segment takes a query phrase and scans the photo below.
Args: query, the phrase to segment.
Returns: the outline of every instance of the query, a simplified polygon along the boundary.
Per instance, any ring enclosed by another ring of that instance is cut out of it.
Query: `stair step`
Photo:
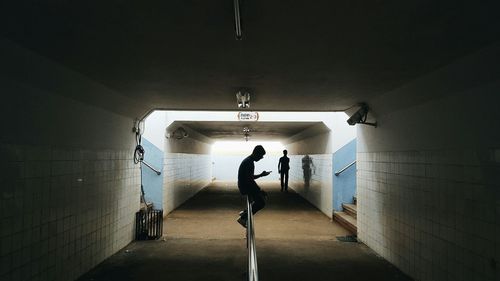
[[[345,212],[350,215],[354,217],[355,218],[357,218],[357,206],[355,204],[351,204],[343,203],[342,205],[344,212]]]
[[[344,212],[334,212],[334,219],[338,222],[348,230],[354,234],[357,234],[357,219]]]

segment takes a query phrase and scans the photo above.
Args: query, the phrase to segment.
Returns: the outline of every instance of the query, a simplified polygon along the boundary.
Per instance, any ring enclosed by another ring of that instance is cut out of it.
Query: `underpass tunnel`
[[[355,157],[355,130],[345,122],[347,115],[340,113],[304,113],[296,112],[267,114],[275,117],[266,119],[266,112],[260,121],[237,121],[237,112],[233,112],[228,117],[220,117],[215,121],[189,120],[168,122],[168,128],[166,118],[151,122],[145,121],[146,131],[143,138],[153,150],[154,156],[146,148],[145,161],[154,158],[163,158],[163,183],[155,183],[156,189],[150,191],[162,200],[154,199],[146,194],[146,198],[158,202],[157,207],[163,209],[165,216],[213,180],[222,180],[232,182],[235,190],[239,164],[244,158],[248,156],[255,145],[262,144],[268,150],[266,143],[279,144],[281,148],[275,148],[256,164],[256,169],[272,171],[271,179],[279,178],[278,165],[279,159],[283,154],[282,150],[287,149],[290,160],[289,186],[332,219],[333,211],[334,193],[333,181],[334,167],[333,163],[334,153],[350,147],[347,156],[337,156],[339,165],[348,165]],[[340,189],[351,189],[351,195],[346,197],[344,203],[353,203],[355,184],[355,172],[349,175],[352,182],[349,187],[341,187],[337,193],[341,195]],[[157,175],[148,170],[144,172],[153,182]],[[223,154],[219,156],[212,148],[217,145]],[[224,155],[223,148],[231,146],[231,153]],[[300,119],[310,118],[315,115],[316,121],[304,121]],[[151,188],[144,183],[144,190],[148,193]],[[286,119],[287,116],[290,120],[272,121],[278,119]],[[192,116],[201,115],[191,112]],[[158,118],[151,116],[154,121]],[[355,166],[350,169],[355,171]],[[343,167],[337,167],[338,171]]]
[[[494,280],[498,275],[498,207],[499,131],[496,126],[499,82],[496,60],[500,49],[494,45],[416,80],[402,88],[373,99],[371,107],[378,123],[377,128],[357,124],[357,163],[358,239],[404,272],[419,280],[452,276],[479,277],[485,280]],[[134,240],[134,214],[140,209],[140,169],[132,162],[136,136],[132,130],[137,116],[146,111],[149,105],[112,93],[104,87],[73,71],[62,67],[22,48],[3,42],[2,92],[8,95],[6,105],[0,113],[5,121],[2,136],[2,190],[1,207],[2,263],[1,276],[10,279],[72,280],[88,271],[105,259],[118,252]],[[126,105],[130,110],[106,105],[107,100]],[[91,98],[95,94],[104,98]]]
[[[500,59],[498,3],[480,1],[455,4],[431,1],[379,2],[350,5],[336,1],[319,1],[313,6],[301,0],[283,10],[279,1],[247,1],[249,15],[243,41],[234,40],[232,6],[222,1],[172,2],[149,6],[86,1],[77,7],[63,2],[5,1],[0,7],[0,92],[2,97],[0,151],[0,280],[76,280],[116,257],[125,265],[115,274],[125,280],[145,276],[129,259],[136,253],[146,255],[160,251],[162,242],[169,248],[167,260],[140,259],[156,268],[174,270],[183,263],[185,239],[173,245],[161,240],[144,242],[142,249],[135,242],[135,214],[141,209],[141,167],[133,162],[138,124],[151,110],[239,111],[235,93],[248,88],[252,112],[264,113],[269,111],[342,112],[354,117],[363,103],[369,107],[367,122],[377,123],[377,127],[355,122],[356,137],[357,250],[365,253],[363,260],[379,260],[375,267],[361,267],[348,250],[356,247],[325,240],[297,245],[300,251],[323,250],[325,255],[304,257],[283,244],[262,243],[271,253],[264,260],[288,253],[291,260],[283,269],[298,270],[307,262],[324,280],[338,278],[363,280],[361,272],[380,272],[380,280],[499,280],[500,249],[500,109]],[[176,122],[199,140],[188,138],[179,141],[165,138],[165,127],[157,130],[170,145],[168,153],[187,156],[207,154],[211,136],[183,118]],[[228,260],[234,266],[228,271],[207,269],[207,276],[216,280],[217,273],[240,274],[244,266],[244,241],[228,241],[227,250],[215,257],[197,255],[195,261],[212,260],[211,267]],[[321,146],[321,133],[313,133],[307,138],[294,140],[294,133],[278,139],[295,155],[334,153],[338,150]],[[172,196],[161,193],[164,210],[182,209],[182,202],[211,181],[211,173],[207,179],[196,183],[188,193],[176,192],[180,200],[169,202]],[[315,205],[327,219],[337,207],[332,201],[330,209]],[[202,161],[184,160],[185,165],[212,165],[208,156]],[[301,197],[307,202],[327,198],[310,192]],[[343,247],[346,257],[336,256],[334,246]],[[220,250],[208,243],[199,248],[212,251]],[[169,278],[156,271],[150,278]],[[257,219],[266,220],[264,209]],[[294,196],[304,193],[299,185]],[[328,219],[325,230],[334,226]],[[319,125],[309,124],[312,131]]]
[[[261,275],[271,279],[295,280],[322,278],[334,273],[344,274],[336,267],[317,273],[310,269],[330,263],[332,257],[363,256],[359,248],[339,247],[335,237],[350,237],[353,233],[342,227],[336,220],[332,222],[334,191],[345,188],[333,184],[335,152],[343,150],[347,146],[355,147],[355,130],[346,123],[347,115],[340,113],[265,112],[260,114],[259,121],[238,121],[238,112],[231,112],[226,116],[222,113],[181,112],[194,118],[176,121],[177,112],[155,112],[145,122],[146,129],[142,139],[146,149],[144,161],[158,168],[158,163],[154,159],[164,157],[160,176],[142,165],[142,180],[146,200],[153,202],[153,208],[162,208],[165,219],[163,223],[163,244],[159,243],[153,255],[156,259],[171,260],[169,253],[172,246],[182,244],[183,257],[166,268],[161,274],[177,280],[195,280],[207,275],[219,280],[229,280],[237,275],[240,254],[245,251],[242,241],[244,230],[236,221],[239,211],[244,207],[245,197],[240,195],[237,185],[238,168],[242,160],[250,155],[255,145],[263,145],[266,150],[265,157],[255,163],[255,174],[272,170],[271,175],[257,180],[260,187],[268,193],[266,207],[256,215],[256,237],[258,241],[259,265]],[[283,149],[287,149],[290,160],[290,176],[288,190],[280,190],[277,168]],[[106,275],[102,272],[121,271],[114,257],[108,260],[108,265],[115,264],[113,271],[107,266],[100,266],[83,276],[81,280],[98,280]],[[371,268],[364,276],[371,275],[376,280],[385,274],[393,274],[402,278],[399,272],[375,273],[381,265],[373,262],[363,263],[362,258],[355,263],[362,267]],[[138,262],[137,272],[155,271],[146,264]],[[300,254],[301,266],[291,270],[295,262],[290,257]],[[127,250],[142,255],[143,247],[128,246]],[[351,150],[348,156],[355,159],[355,150]],[[347,157],[340,157],[344,164],[348,164]],[[163,183],[154,183],[154,179],[163,179]],[[344,203],[352,203],[353,195]],[[213,115],[220,116],[206,122]],[[355,181],[355,172],[349,176]],[[198,273],[190,269],[194,265]],[[210,258],[199,261],[206,256]]]

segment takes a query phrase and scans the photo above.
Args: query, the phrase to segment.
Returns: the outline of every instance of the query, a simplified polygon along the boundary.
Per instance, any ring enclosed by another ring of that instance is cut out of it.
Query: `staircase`
[[[343,211],[339,212],[334,212],[334,220],[336,221],[347,229],[355,235],[357,234],[357,198],[353,196],[354,202],[355,203],[351,204],[343,203],[342,205]]]

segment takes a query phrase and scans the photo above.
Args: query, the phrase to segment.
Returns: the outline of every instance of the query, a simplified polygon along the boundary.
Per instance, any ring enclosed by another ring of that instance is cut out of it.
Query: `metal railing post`
[[[247,237],[248,259],[248,281],[258,281],[258,272],[257,259],[254,228],[252,208],[248,195],[247,196],[247,226],[246,233]]]

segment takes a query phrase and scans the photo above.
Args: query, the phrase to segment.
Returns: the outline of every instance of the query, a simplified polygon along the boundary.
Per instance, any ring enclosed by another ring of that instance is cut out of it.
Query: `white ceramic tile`
[[[358,188],[358,238],[404,271],[421,280],[456,280],[456,268],[463,268],[464,264],[472,265],[470,269],[466,269],[459,280],[471,280],[479,278],[483,280],[494,280],[490,263],[494,257],[498,263],[498,253],[494,249],[499,243],[499,235],[494,231],[498,224],[498,211],[494,202],[498,202],[498,182],[490,179],[496,173],[485,173],[485,165],[492,172],[491,163],[484,163],[489,159],[482,159],[477,155],[485,155],[486,151],[468,150],[422,151],[358,153],[358,172],[357,176]],[[384,222],[380,221],[380,216],[384,217]],[[389,251],[383,249],[395,249]]]
[[[306,155],[290,155],[289,186],[303,197],[314,205],[329,217],[332,217],[332,154],[316,154],[314,155],[309,155],[312,160],[310,179],[307,182],[308,174],[307,170],[303,169],[302,160]]]
[[[75,149],[54,149],[43,147],[2,145],[2,150],[10,150],[9,164],[16,172],[10,174],[19,179],[7,188],[2,188],[1,200],[2,214],[0,222],[1,228],[0,236],[2,241],[0,252],[2,263],[0,277],[16,280],[23,277],[24,272],[28,272],[31,280],[73,280],[86,271],[127,244],[133,239],[134,216],[139,207],[140,178],[137,165],[127,165],[132,161],[130,153],[123,151],[87,151]],[[102,233],[111,219],[121,217],[120,227],[109,231],[109,235],[97,235],[92,238],[83,234],[93,229],[94,233]],[[128,155],[126,160],[117,160],[111,155]],[[82,256],[82,251],[91,245],[92,249]],[[120,201],[121,208],[114,208],[116,201]],[[75,184],[77,178],[82,180]]]
[[[165,156],[164,165],[164,184],[163,193],[164,215],[166,215],[178,206],[194,195],[211,181],[211,171],[212,167],[211,160],[211,156],[206,154],[167,153]]]

